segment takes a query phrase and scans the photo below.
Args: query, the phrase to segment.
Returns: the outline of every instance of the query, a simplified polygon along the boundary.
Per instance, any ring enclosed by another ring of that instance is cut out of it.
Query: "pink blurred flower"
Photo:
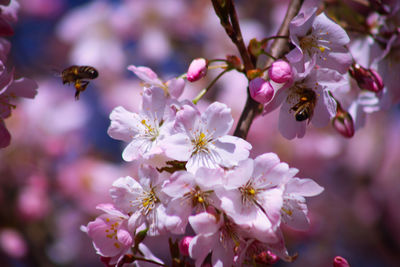
[[[0,230],[0,247],[3,251],[3,252],[12,257],[17,258],[21,258],[25,256],[28,251],[27,245],[24,239],[20,233],[13,229],[9,228],[5,228],[5,229]]]
[[[124,168],[120,166],[111,164],[111,163],[89,157],[82,157],[76,161],[69,164],[64,164],[58,169],[57,180],[59,192],[63,194],[68,198],[72,199],[74,202],[79,203],[81,209],[84,209],[85,212],[93,213],[94,209],[97,204],[111,200],[108,194],[109,189],[115,179],[123,174]]]
[[[53,17],[58,16],[65,6],[66,4],[65,0],[19,0],[19,1],[21,5],[21,10],[26,13],[30,15],[46,18],[50,18]]]

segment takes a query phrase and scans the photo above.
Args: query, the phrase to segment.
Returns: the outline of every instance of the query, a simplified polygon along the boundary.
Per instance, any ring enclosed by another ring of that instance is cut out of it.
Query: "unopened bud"
[[[384,85],[381,77],[375,70],[371,69],[367,69],[363,67],[358,64],[354,63],[355,64],[352,64],[349,70],[350,75],[355,79],[358,85],[361,89],[371,91],[377,93],[381,91],[383,89]]]
[[[256,78],[252,80],[251,80],[249,84],[249,89],[251,97],[256,101],[262,104],[268,103],[273,97],[274,93],[274,89],[270,83],[270,82],[265,80],[261,78]]]
[[[267,251],[263,251],[256,256],[256,261],[260,263],[263,263],[268,265],[272,265],[279,261],[279,257],[270,251],[269,250]]]
[[[228,55],[227,58],[227,62],[229,66],[230,67],[235,69],[239,71],[243,71],[244,69],[244,67],[239,57],[235,55]]]
[[[336,256],[333,261],[333,267],[350,267],[349,262],[348,264],[347,260],[340,256]]]
[[[355,133],[354,126],[354,122],[350,114],[346,111],[342,109],[338,101],[337,103],[337,113],[335,117],[333,118],[332,123],[334,128],[342,135],[347,138],[351,138],[354,134]]]
[[[188,69],[187,73],[187,77],[188,81],[193,82],[197,81],[198,80],[205,76],[207,72],[207,63],[206,59],[202,58],[197,58],[192,61]]]
[[[283,60],[276,60],[275,63],[274,61],[268,71],[268,74],[271,80],[277,83],[285,83],[291,80],[293,76],[292,71],[292,69],[289,63]]]
[[[179,243],[179,249],[181,254],[185,256],[189,256],[189,245],[191,241],[194,238],[191,236],[185,236]]]
[[[249,43],[248,50],[252,56],[257,57],[263,53],[263,48],[261,42],[257,41],[256,38],[252,38]]]

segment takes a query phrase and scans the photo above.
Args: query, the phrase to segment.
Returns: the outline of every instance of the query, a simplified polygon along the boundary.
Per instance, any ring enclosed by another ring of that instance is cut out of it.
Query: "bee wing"
[[[62,71],[58,70],[60,69],[52,68],[51,70],[51,74],[52,73],[54,77],[62,77]]]

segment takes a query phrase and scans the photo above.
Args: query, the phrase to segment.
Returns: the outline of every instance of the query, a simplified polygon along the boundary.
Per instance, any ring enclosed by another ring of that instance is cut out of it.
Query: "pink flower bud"
[[[283,60],[276,60],[275,63],[274,61],[268,71],[268,74],[271,80],[277,83],[285,83],[291,80],[293,75],[292,74],[292,69],[289,63]]]
[[[350,114],[346,111],[341,108],[339,103],[337,103],[337,113],[335,117],[333,118],[332,123],[334,128],[341,134],[345,137],[350,138],[354,135],[355,132],[354,127],[354,123],[352,118]]]
[[[383,81],[381,77],[375,70],[371,69],[367,69],[355,63],[350,67],[349,71],[350,75],[355,79],[358,85],[361,89],[371,91],[376,93],[380,92],[383,88],[384,86]]]
[[[336,267],[350,267],[349,262],[348,264],[347,260],[340,256],[336,256],[333,261],[333,266]]]
[[[189,82],[194,82],[200,79],[206,75],[207,71],[207,61],[203,58],[197,58],[199,59],[194,59],[191,63],[187,72],[187,78]]]
[[[185,256],[189,256],[189,245],[191,241],[194,238],[191,236],[187,236],[185,237],[180,241],[179,246],[180,253]]]
[[[251,80],[249,84],[249,88],[251,97],[256,101],[262,104],[268,103],[272,98],[274,94],[274,89],[270,83],[270,82],[265,80],[261,78],[256,78],[252,80]]]

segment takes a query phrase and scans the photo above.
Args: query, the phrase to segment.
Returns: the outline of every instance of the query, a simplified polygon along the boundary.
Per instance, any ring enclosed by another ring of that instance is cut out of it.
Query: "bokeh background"
[[[96,204],[110,201],[108,190],[115,179],[129,174],[132,167],[120,159],[124,144],[108,137],[109,114],[114,107],[121,105],[132,111],[139,110],[141,89],[140,80],[125,68],[130,64],[150,66],[164,81],[185,72],[191,60],[198,57],[223,58],[228,54],[238,54],[217,20],[209,0],[99,0],[95,1],[73,0],[20,0],[19,21],[13,25],[16,34],[9,39],[13,45],[6,65],[15,67],[17,76],[29,77],[38,82],[38,95],[32,100],[21,99],[11,117],[5,121],[12,136],[11,146],[0,151],[0,266],[103,266],[93,248],[90,239],[79,229],[99,214],[95,208]],[[293,263],[280,262],[275,266],[331,266],[334,256],[340,255],[348,259],[351,266],[400,266],[400,105],[368,115],[366,126],[358,131],[352,139],[344,139],[331,126],[320,129],[310,128],[304,138],[291,141],[284,139],[277,130],[277,112],[257,118],[252,125],[248,139],[253,145],[252,157],[267,152],[275,152],[292,167],[300,169],[299,177],[311,177],[326,189],[323,194],[308,200],[311,223],[309,232],[299,232],[284,228],[288,249],[291,254],[298,253],[298,259]],[[255,37],[260,39],[275,33],[284,15],[288,1],[241,0],[237,2],[241,26],[246,42]],[[202,106],[216,100],[226,103],[237,121],[246,99],[246,78],[241,74],[232,72],[225,75],[201,102]],[[95,66],[101,75],[89,85],[79,101],[75,101],[73,86],[61,85],[60,71],[73,64]],[[184,96],[191,99],[219,73],[212,69],[204,80],[186,86]]]

